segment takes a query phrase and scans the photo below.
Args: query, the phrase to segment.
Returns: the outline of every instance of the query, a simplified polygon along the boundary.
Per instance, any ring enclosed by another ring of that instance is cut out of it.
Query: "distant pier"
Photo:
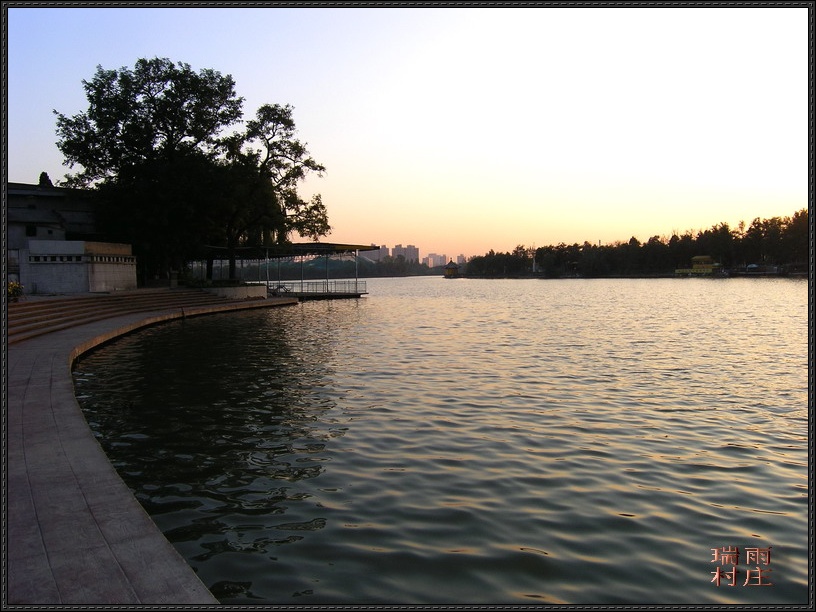
[[[292,281],[267,281],[267,289],[269,297],[292,297],[297,298],[301,301],[310,300],[359,298],[367,293],[366,281],[353,280]]]
[[[316,300],[358,298],[368,293],[365,281],[360,281],[358,277],[357,260],[359,252],[380,249],[374,245],[348,244],[311,242],[307,243],[290,243],[264,247],[248,247],[240,249],[241,261],[254,261],[258,269],[258,279],[253,281],[244,278],[245,284],[266,285],[268,297],[281,297],[296,298],[301,301]],[[354,277],[343,280],[329,280],[329,258],[353,256],[355,264]],[[311,261],[319,257],[325,259],[326,277],[321,280],[305,280],[304,267],[307,260]],[[294,260],[299,258],[301,265],[301,280],[281,280],[280,262],[285,259]],[[278,280],[270,278],[270,260],[278,260]],[[208,247],[214,259],[224,253],[224,248]],[[261,280],[260,269],[266,270],[266,280]]]

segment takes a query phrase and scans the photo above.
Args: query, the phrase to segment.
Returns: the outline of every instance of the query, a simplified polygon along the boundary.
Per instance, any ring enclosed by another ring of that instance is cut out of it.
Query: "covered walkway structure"
[[[326,299],[358,297],[367,293],[365,281],[359,281],[358,255],[360,251],[378,250],[379,246],[371,245],[308,242],[274,245],[267,247],[241,247],[237,249],[243,272],[246,261],[257,266],[256,278],[246,278],[240,272],[241,280],[248,282],[265,283],[270,295],[282,295],[304,299]],[[347,274],[343,280],[330,280],[330,258],[353,256],[355,264],[353,280]],[[305,263],[322,257],[325,262],[325,279],[315,280],[312,275],[307,282],[305,274]],[[296,261],[300,259],[300,280],[288,279],[284,280],[281,275],[281,261],[286,260]],[[219,261],[225,260],[227,248],[207,246],[208,259]],[[277,268],[274,274],[270,274],[271,262],[276,261]]]

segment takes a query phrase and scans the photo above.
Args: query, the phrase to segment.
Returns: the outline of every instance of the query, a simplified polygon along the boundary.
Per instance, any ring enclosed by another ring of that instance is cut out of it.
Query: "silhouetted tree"
[[[242,242],[253,246],[268,246],[287,242],[292,232],[315,240],[331,231],[326,210],[320,194],[307,201],[298,196],[297,186],[311,171],[319,175],[326,170],[310,156],[305,145],[297,139],[292,106],[264,105],[258,109],[255,119],[247,122],[245,131],[233,135],[226,141],[227,155],[220,169],[227,192],[221,201],[218,227],[222,227],[224,235],[222,241],[226,244],[230,262],[230,277],[234,277],[236,250]]]
[[[794,214],[787,222],[783,231],[782,240],[782,249],[786,256],[786,263],[801,265],[807,263],[810,250],[809,246],[810,232],[808,213],[807,209],[802,209]]]
[[[672,266],[668,244],[658,236],[652,236],[648,241],[641,246],[641,255],[640,260],[643,272],[649,274],[654,274],[661,273]]]
[[[782,251],[782,238],[784,230],[783,220],[779,217],[766,219],[755,218],[747,230],[743,239],[744,251],[748,257],[748,263],[776,264],[780,262]]]
[[[101,223],[115,239],[133,243],[140,264],[152,274],[180,268],[188,258],[200,256],[206,243],[229,249],[232,274],[236,247],[246,241],[285,241],[292,231],[314,238],[330,231],[325,208],[319,195],[308,202],[298,197],[296,187],[308,172],[323,172],[296,137],[290,106],[263,105],[243,129],[235,129],[242,116],[243,98],[236,96],[233,78],[210,69],[194,72],[188,64],[158,58],[137,60],[134,69],[106,70],[99,66],[93,79],[83,82],[90,108],[72,117],[56,112],[58,145],[69,167],[80,166],[79,172],[65,176],[69,185],[98,189],[104,206]]]
[[[689,232],[685,232],[681,237],[674,233],[669,241],[669,249],[671,256],[671,268],[674,269],[686,267],[690,265],[691,259],[695,254],[694,236]]]

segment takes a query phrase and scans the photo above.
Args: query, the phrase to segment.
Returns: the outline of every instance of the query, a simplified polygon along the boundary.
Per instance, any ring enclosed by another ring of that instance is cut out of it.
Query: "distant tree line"
[[[511,252],[497,253],[492,250],[484,255],[471,258],[467,263],[466,274],[472,277],[532,276],[557,277],[579,276],[590,277],[672,275],[676,269],[690,267],[692,256],[709,255],[726,269],[735,270],[744,269],[750,264],[780,266],[789,271],[807,271],[809,259],[809,226],[807,209],[802,209],[790,217],[756,218],[747,228],[742,221],[735,230],[726,223],[720,223],[708,229],[667,237],[653,236],[643,243],[633,236],[629,241],[603,245],[586,242],[545,246],[535,249],[518,246]]]
[[[427,275],[434,273],[435,268],[431,268],[426,264],[413,260],[408,260],[402,255],[397,255],[396,257],[386,256],[376,262],[368,264],[364,266],[365,272],[367,276],[387,277],[398,276]]]
[[[472,257],[463,268],[466,276],[491,278],[532,276],[552,278],[567,277],[672,276],[676,269],[690,267],[692,258],[699,255],[708,255],[728,270],[743,270],[747,265],[778,266],[789,271],[808,272],[809,234],[808,211],[803,208],[791,217],[756,218],[747,229],[743,221],[733,231],[726,222],[707,229],[664,237],[654,236],[643,243],[633,236],[629,241],[602,245],[587,242],[546,246],[535,249],[519,245],[511,253],[490,251],[484,255]],[[409,261],[401,255],[373,262],[361,256],[356,263],[349,259],[334,259],[329,262],[330,277],[384,277],[430,275],[443,275],[443,267],[430,268],[424,263]],[[321,258],[304,267],[295,262],[281,264],[282,280],[325,278],[326,270]]]

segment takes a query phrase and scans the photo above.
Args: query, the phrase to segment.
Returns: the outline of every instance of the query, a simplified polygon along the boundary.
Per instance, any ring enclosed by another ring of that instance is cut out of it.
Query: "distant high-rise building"
[[[380,261],[389,255],[389,250],[386,245],[381,245],[378,249],[364,252],[364,256],[370,260],[378,262]],[[371,246],[377,246],[377,245],[371,242]]]
[[[400,243],[392,248],[392,255],[395,259],[401,254],[407,262],[413,261],[418,263],[420,261],[419,256],[419,249],[413,245],[408,245],[404,247]]]
[[[423,263],[424,263],[429,267],[435,267],[447,265],[448,261],[446,255],[439,255],[435,253],[432,253],[423,259]]]

